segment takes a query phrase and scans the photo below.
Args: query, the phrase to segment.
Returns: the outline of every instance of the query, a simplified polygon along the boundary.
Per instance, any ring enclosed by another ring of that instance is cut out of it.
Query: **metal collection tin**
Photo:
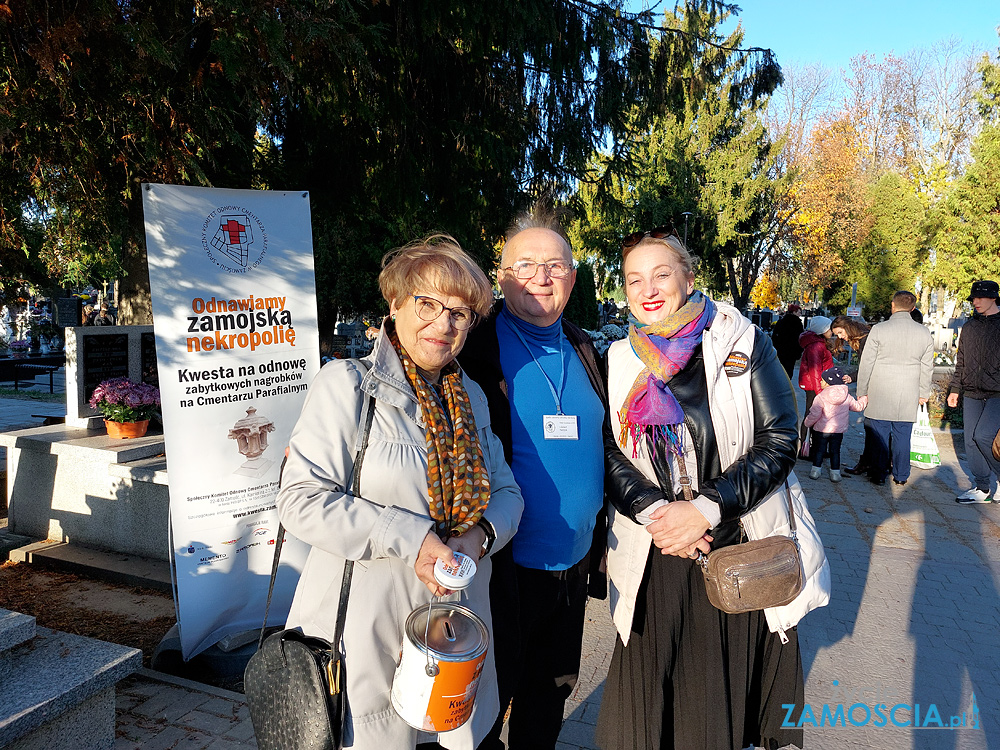
[[[446,732],[462,726],[471,716],[489,642],[488,630],[482,619],[466,606],[445,602],[434,602],[428,607],[421,607],[411,612],[406,621],[400,660],[394,675],[391,691],[391,703],[402,719],[411,726],[428,732]]]

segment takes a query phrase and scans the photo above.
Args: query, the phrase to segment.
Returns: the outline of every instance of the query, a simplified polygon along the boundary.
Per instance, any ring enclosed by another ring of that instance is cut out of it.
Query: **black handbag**
[[[248,662],[244,677],[245,691],[258,748],[262,750],[341,750],[347,707],[347,676],[344,658],[340,653],[354,562],[348,559],[345,564],[333,643],[289,629],[274,633],[265,639],[266,622],[284,538],[284,528],[279,526],[263,625],[257,651]],[[352,494],[359,497],[360,472],[374,413],[374,397],[369,396],[365,403],[364,425],[360,444],[353,467]]]

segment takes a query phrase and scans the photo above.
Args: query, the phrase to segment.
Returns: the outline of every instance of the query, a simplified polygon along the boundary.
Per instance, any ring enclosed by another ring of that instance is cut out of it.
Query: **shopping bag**
[[[910,457],[911,465],[923,469],[931,469],[941,464],[940,455],[930,424],[928,410],[926,405],[921,405],[918,410],[918,417],[912,428],[911,437]]]
[[[806,439],[802,442],[800,452],[800,458],[805,459],[809,459],[811,456],[811,429],[807,429]]]

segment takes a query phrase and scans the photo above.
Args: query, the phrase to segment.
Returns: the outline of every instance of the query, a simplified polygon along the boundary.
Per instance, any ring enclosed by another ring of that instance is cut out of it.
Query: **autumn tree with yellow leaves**
[[[776,309],[781,303],[778,284],[771,276],[768,272],[764,272],[756,282],[751,292],[750,300],[757,309]]]

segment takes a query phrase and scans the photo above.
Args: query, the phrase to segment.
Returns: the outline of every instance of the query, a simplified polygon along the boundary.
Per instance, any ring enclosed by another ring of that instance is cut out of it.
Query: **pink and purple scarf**
[[[636,355],[645,366],[633,385],[619,413],[621,428],[619,443],[625,448],[630,436],[633,443],[633,456],[637,455],[640,438],[647,428],[652,427],[656,438],[665,439],[674,451],[679,450],[679,428],[684,418],[683,411],[667,385],[673,376],[685,367],[697,345],[701,343],[704,331],[714,317],[715,307],[711,300],[696,290],[681,308],[657,323],[641,326],[633,322],[629,330],[629,340]]]

